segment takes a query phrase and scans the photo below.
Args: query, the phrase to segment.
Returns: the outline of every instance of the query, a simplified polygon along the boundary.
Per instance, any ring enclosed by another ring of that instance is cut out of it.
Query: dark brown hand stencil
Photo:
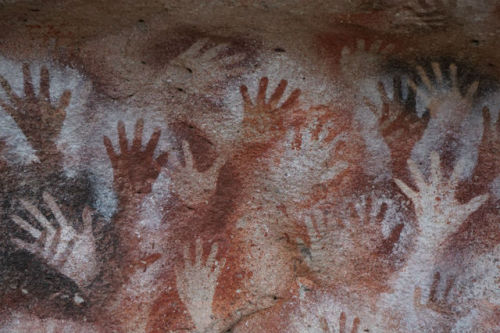
[[[249,95],[247,86],[243,85],[239,88],[243,98],[244,108],[244,117],[243,121],[244,133],[244,137],[260,141],[266,141],[265,139],[273,136],[283,128],[284,112],[296,106],[301,92],[299,89],[295,89],[285,101],[280,106],[279,103],[284,94],[286,88],[288,84],[286,80],[281,80],[274,92],[266,103],[266,95],[268,84],[268,77],[263,77],[260,81],[256,99],[254,104]]]
[[[49,159],[58,156],[56,144],[56,140],[60,132],[66,116],[66,109],[70,103],[71,93],[69,90],[64,91],[57,103],[52,103],[50,95],[50,82],[48,69],[43,65],[40,71],[40,87],[38,95],[35,92],[32,80],[30,69],[28,64],[23,64],[24,91],[24,97],[18,96],[4,77],[0,75],[0,84],[8,97],[8,101],[0,100],[0,106],[12,117],[24,134],[29,142],[36,151],[38,157],[42,163]]]
[[[153,184],[157,178],[162,168],[168,160],[168,153],[162,153],[155,160],[154,153],[162,131],[156,129],[152,135],[144,150],[142,150],[142,138],[144,123],[142,119],[136,122],[133,142],[129,149],[129,146],[124,123],[121,120],[117,125],[120,150],[117,154],[113,148],[111,141],[107,136],[104,136],[104,143],[113,168],[114,176],[114,186],[120,200],[132,199],[132,197],[141,197],[151,192]]]
[[[426,128],[429,121],[429,113],[425,113],[422,118],[418,118],[415,108],[415,93],[410,88],[406,98],[403,97],[403,90],[401,78],[395,77],[393,80],[393,99],[390,98],[383,84],[379,81],[378,88],[382,102],[382,106],[380,110],[369,100],[364,100],[372,112],[377,117],[379,130],[382,136],[389,147],[391,152],[393,171],[405,170],[407,160],[415,143],[421,138]]]

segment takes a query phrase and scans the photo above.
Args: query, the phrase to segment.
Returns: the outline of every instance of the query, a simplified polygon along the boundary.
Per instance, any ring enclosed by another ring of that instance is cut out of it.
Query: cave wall
[[[335,1],[261,0],[163,1],[0,0],[0,298],[0,332],[500,332],[500,132],[499,53],[500,4],[493,0]]]

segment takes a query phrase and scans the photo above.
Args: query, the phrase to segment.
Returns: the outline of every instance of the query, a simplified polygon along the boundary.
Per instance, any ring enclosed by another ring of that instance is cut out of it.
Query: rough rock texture
[[[5,0],[0,1],[0,231],[0,332],[500,332],[500,108],[500,4],[493,0],[359,0],[317,1],[184,0],[132,1],[61,0],[27,1]]]

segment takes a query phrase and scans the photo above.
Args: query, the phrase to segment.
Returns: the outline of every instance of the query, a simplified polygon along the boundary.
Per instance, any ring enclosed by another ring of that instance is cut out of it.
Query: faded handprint
[[[195,257],[194,263],[191,259],[190,246],[184,247],[184,266],[176,268],[176,282],[177,288],[180,298],[187,308],[196,327],[196,332],[205,332],[211,325],[214,321],[212,310],[212,304],[219,275],[221,270],[225,264],[225,258],[219,262],[215,260],[218,249],[217,243],[212,244],[211,250],[205,263],[202,259],[203,255],[202,241],[198,238],[196,242]]]
[[[440,158],[437,152],[433,151],[431,155],[430,177],[427,181],[414,160],[408,159],[408,167],[414,182],[419,191],[412,190],[405,182],[395,178],[395,182],[404,194],[412,201],[417,218],[421,234],[426,244],[439,245],[441,241],[445,239],[456,231],[469,215],[476,211],[488,198],[488,194],[476,196],[467,203],[461,204],[455,197],[456,192],[461,175],[465,167],[466,160],[462,158],[456,164],[449,179],[443,176],[440,164]]]
[[[415,96],[411,89],[405,99],[400,76],[393,79],[393,98],[390,98],[383,84],[379,81],[378,88],[383,107],[379,108],[371,101],[365,98],[365,102],[377,119],[377,123],[378,129],[391,151],[392,162],[394,171],[403,169],[414,145],[421,137],[429,121],[429,113],[425,113],[421,118],[418,117],[415,109]]]
[[[468,88],[464,96],[460,90],[460,86],[457,77],[457,67],[454,63],[449,66],[449,71],[450,83],[445,81],[440,65],[436,62],[432,62],[431,64],[435,79],[435,83],[433,83],[422,66],[417,66],[416,68],[424,87],[417,85],[411,78],[408,82],[410,87],[423,102],[426,107],[429,111],[431,117],[446,122],[447,127],[456,127],[460,125],[465,118],[470,113],[474,95],[479,87],[479,81],[474,81]]]
[[[297,242],[301,254],[304,258],[306,263],[310,269],[316,272],[320,271],[317,261],[323,258],[328,258],[329,254],[328,241],[328,220],[324,213],[319,210],[314,210],[312,214],[304,216],[304,221],[309,239],[310,246],[306,247],[303,240],[298,237]]]
[[[361,79],[369,77],[377,74],[382,57],[390,53],[394,48],[394,44],[389,44],[382,48],[382,41],[378,40],[374,41],[369,48],[366,48],[364,39],[358,39],[356,49],[352,50],[346,46],[341,50],[340,68],[343,75],[350,85],[354,85]]]
[[[354,317],[352,321],[351,329],[349,330],[347,326],[347,317],[345,313],[346,312],[341,312],[339,319],[338,326],[338,333],[357,333],[359,328],[360,321],[358,317]],[[323,315],[320,319],[321,329],[322,327],[323,332],[328,333],[334,333],[336,332],[334,328],[330,327],[327,320]]]
[[[406,26],[416,28],[420,30],[425,29],[431,30],[444,28],[451,20],[451,12],[456,8],[457,0],[412,0],[414,1],[404,2],[404,4],[396,14],[394,17],[394,25],[399,28]]]
[[[129,148],[124,122],[120,121],[117,125],[120,150],[119,154],[114,151],[111,141],[107,136],[104,136],[104,143],[113,168],[114,180],[114,186],[121,200],[126,200],[132,197],[137,196],[141,197],[151,192],[153,183],[155,182],[162,168],[166,163],[168,159],[168,153],[163,153],[154,159],[154,152],[158,143],[161,133],[160,129],[156,129],[152,135],[144,150],[142,150],[142,139],[144,123],[142,119],[136,121],[134,137],[131,147]]]
[[[373,102],[366,98],[365,101],[372,112],[377,118],[378,122],[378,126],[384,138],[393,137],[398,127],[403,126],[402,132],[398,137],[405,135],[410,134],[417,129],[416,127],[422,127],[419,131],[420,135],[427,124],[428,118],[424,116],[422,119],[418,117],[415,111],[415,96],[413,91],[409,90],[405,98],[402,82],[400,77],[393,77],[393,96],[391,99],[382,81],[378,83],[378,89],[382,102],[382,108],[377,108]]]
[[[12,240],[19,248],[27,251],[43,259],[50,266],[73,280],[81,287],[87,286],[98,273],[98,265],[96,256],[95,241],[92,226],[92,214],[89,208],[85,207],[82,214],[83,228],[82,232],[78,232],[65,218],[55,200],[49,193],[43,192],[43,199],[50,209],[58,225],[54,227],[53,223],[46,218],[36,206],[29,202],[24,200],[20,200],[21,204],[36,220],[42,226],[43,230],[41,231],[28,222],[16,215],[12,216],[13,222],[32,236],[36,241],[32,243],[16,238]]]
[[[382,224],[387,217],[388,210],[394,204],[392,200],[385,198],[379,198],[374,194],[369,195],[362,195],[359,201],[350,206],[351,216],[342,222],[347,227],[350,234],[350,238],[358,248],[367,248],[372,253],[387,255],[391,253],[395,245],[399,240],[404,227],[404,223],[399,223],[390,230],[386,237],[382,231]]]
[[[254,104],[248,93],[248,89],[244,84],[239,88],[243,99],[244,112],[243,119],[243,134],[241,137],[245,140],[268,141],[266,140],[272,138],[283,128],[284,116],[284,112],[293,108],[297,105],[300,94],[300,89],[295,89],[285,101],[280,106],[279,103],[287,86],[287,80],[281,80],[274,92],[266,103],[266,95],[268,84],[268,77],[263,77],[260,81],[257,96]]]
[[[56,104],[51,101],[50,90],[50,82],[48,69],[44,66],[41,67],[39,89],[39,94],[36,95],[32,80],[29,64],[23,64],[24,92],[23,97],[17,95],[13,90],[8,82],[4,77],[0,76],[0,83],[8,98],[8,102],[0,99],[0,106],[12,117],[24,134],[29,142],[36,151],[37,156],[42,163],[50,159],[58,158],[56,142],[66,116],[66,109],[70,103],[71,93],[69,90],[64,91]]]
[[[441,282],[441,276],[439,272],[435,272],[434,276],[427,300],[425,303],[421,303],[422,295],[422,291],[420,287],[416,287],[414,293],[414,304],[415,310],[420,311],[424,309],[429,309],[439,313],[446,314],[451,312],[449,297],[450,292],[453,287],[454,283],[454,278],[445,279],[445,281]],[[439,285],[444,284],[444,287]]]
[[[229,48],[229,44],[223,43],[206,49],[210,42],[209,38],[203,38],[194,43],[190,48],[171,61],[168,65],[167,69],[168,81],[172,83],[177,89],[190,93],[198,93],[213,94],[213,85],[223,81],[227,81],[229,78],[238,76],[245,70],[242,63],[246,56],[245,54],[239,53],[232,55],[226,55]]]
[[[313,318],[303,316],[295,322],[293,326],[297,333],[316,333],[320,332],[325,333],[358,333],[359,331],[360,322],[359,318],[355,316],[352,320],[350,327],[349,326],[346,313],[342,311],[338,318],[338,322],[330,323],[327,316],[323,315],[319,316],[315,314]]]
[[[210,168],[204,172],[200,172],[196,169],[188,141],[183,141],[182,144],[185,165],[181,167],[180,162],[177,162],[177,167],[174,168],[171,173],[171,177],[174,184],[174,190],[183,202],[190,206],[207,202],[208,198],[214,193],[218,174],[220,168],[224,163],[224,159],[221,155],[215,160]]]
[[[287,192],[296,200],[303,200],[303,194],[310,192],[314,185],[331,181],[341,173],[348,168],[348,162],[341,160],[343,151],[339,147],[347,142],[348,136],[346,132],[339,133],[333,130],[335,127],[332,120],[320,125],[316,120],[308,127],[302,130],[300,146],[296,148],[296,131],[292,129],[288,131],[287,140],[287,149],[281,161],[281,166],[279,170],[284,173],[286,185],[292,188]]]

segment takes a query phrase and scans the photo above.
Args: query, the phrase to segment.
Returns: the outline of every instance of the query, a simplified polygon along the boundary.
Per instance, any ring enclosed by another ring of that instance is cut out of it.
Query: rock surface
[[[66,0],[28,1],[0,0],[0,203],[0,332],[500,332],[500,101],[499,70],[500,4],[492,0],[374,0],[304,1],[192,0],[124,1]]]

